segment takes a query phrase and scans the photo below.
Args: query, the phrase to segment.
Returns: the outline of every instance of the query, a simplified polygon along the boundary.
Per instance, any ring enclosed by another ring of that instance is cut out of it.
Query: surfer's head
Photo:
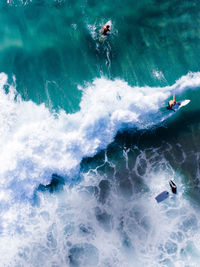
[[[109,32],[110,30],[110,26],[108,24],[106,27]]]

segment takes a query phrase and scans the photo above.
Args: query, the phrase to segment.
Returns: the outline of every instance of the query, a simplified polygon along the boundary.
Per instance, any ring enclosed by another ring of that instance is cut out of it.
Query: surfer
[[[175,112],[175,109],[174,111],[173,106],[178,105],[180,105],[180,103],[175,101],[175,93],[173,96],[173,99],[168,101],[168,104],[167,109],[172,110]]]
[[[171,180],[170,180],[169,184],[173,193],[176,194],[177,191],[177,187],[175,183]]]
[[[102,26],[102,33],[103,35],[107,35],[110,31],[111,28],[110,25],[106,25]]]

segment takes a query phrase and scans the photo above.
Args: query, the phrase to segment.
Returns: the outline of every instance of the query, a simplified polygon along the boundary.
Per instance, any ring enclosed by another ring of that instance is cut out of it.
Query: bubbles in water
[[[97,248],[90,244],[85,243],[83,244],[77,244],[70,248],[68,257],[70,266],[78,267],[79,266],[96,266],[98,263],[98,256],[99,252],[98,252]]]

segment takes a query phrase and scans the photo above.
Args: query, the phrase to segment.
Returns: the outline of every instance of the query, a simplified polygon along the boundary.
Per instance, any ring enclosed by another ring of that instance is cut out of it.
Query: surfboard
[[[171,108],[176,111],[183,107],[184,106],[185,106],[190,103],[190,100],[181,100],[183,101],[178,101],[178,103],[174,106]]]
[[[106,26],[110,26],[110,30],[111,30],[112,24],[111,20],[110,20],[104,25]]]
[[[112,23],[110,19],[109,22],[108,20],[104,26],[110,26],[110,29],[111,31]],[[100,42],[104,41],[104,40],[109,33],[107,35],[103,35],[103,33],[99,39]]]
[[[169,192],[168,191],[164,191],[162,192],[158,195],[155,197],[155,198],[158,203],[161,202],[167,198],[168,198],[169,194]]]

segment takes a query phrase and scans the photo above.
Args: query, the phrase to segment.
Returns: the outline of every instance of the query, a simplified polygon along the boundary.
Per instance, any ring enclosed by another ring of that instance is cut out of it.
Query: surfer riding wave
[[[173,106],[182,104],[180,103],[175,101],[175,93],[173,96],[173,99],[168,101],[168,104],[167,109],[169,110],[173,110],[175,113],[175,109],[174,111]]]

